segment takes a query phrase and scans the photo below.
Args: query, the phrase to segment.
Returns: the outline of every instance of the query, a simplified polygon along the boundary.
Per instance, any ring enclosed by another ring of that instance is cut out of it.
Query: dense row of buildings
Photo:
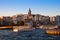
[[[8,24],[7,22],[14,22],[12,23],[17,24],[17,22],[21,20],[27,22],[25,23],[31,26],[34,24],[32,23],[35,22],[36,22],[34,25],[37,24],[38,25],[42,25],[43,24],[44,25],[53,24],[57,25],[55,24],[60,25],[60,16],[59,15],[51,17],[38,14],[31,14],[31,10],[29,8],[28,14],[22,14],[11,16],[13,17],[8,16],[4,16],[0,17],[0,24]],[[4,20],[4,23],[3,22]]]

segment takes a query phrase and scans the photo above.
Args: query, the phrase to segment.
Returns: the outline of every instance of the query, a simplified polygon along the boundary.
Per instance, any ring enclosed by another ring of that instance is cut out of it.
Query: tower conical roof
[[[28,14],[30,17],[31,13],[31,9],[29,8]]]

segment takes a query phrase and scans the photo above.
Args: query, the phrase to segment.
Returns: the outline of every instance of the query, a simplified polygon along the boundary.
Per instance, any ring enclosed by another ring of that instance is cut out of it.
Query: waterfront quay
[[[2,26],[4,27],[0,27],[0,29],[6,29],[4,30],[8,29],[12,29],[15,30],[13,29],[20,30],[32,30],[33,28],[29,26]]]
[[[35,28],[30,26],[4,26],[0,27],[0,29],[8,29],[19,30],[32,30],[37,28],[40,29],[55,29],[59,27],[55,25],[54,26],[52,25],[42,25],[40,26]]]

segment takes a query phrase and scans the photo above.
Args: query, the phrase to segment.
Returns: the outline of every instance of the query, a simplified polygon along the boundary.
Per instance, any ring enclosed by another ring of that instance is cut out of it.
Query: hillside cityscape
[[[8,16],[1,16],[0,19],[0,26],[20,26],[27,25],[33,27],[38,27],[42,25],[55,25],[60,26],[60,16],[59,15],[50,17],[48,16],[46,16],[38,14],[31,14],[31,9],[29,7],[28,14],[23,14],[13,15],[12,17]]]

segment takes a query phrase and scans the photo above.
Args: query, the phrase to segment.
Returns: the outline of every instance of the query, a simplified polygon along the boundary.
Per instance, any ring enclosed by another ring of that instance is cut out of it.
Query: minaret
[[[30,16],[31,15],[31,11],[29,7],[28,16]]]

